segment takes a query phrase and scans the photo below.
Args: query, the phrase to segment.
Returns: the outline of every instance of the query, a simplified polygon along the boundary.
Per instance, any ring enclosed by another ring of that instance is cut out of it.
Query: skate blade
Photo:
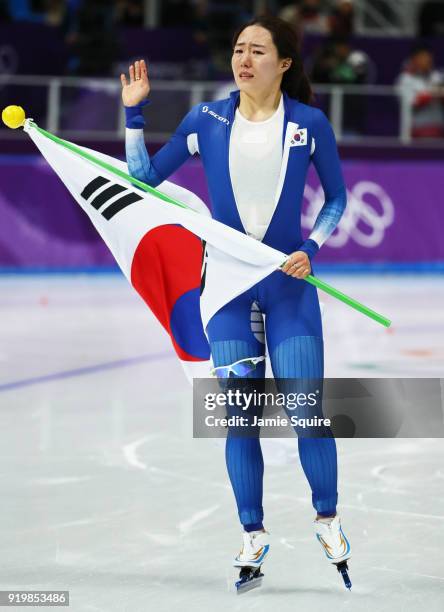
[[[259,587],[262,585],[262,581],[263,575],[246,581],[239,581],[235,583],[236,588],[237,590],[237,594],[240,595]]]
[[[350,591],[352,586],[352,585],[348,572],[348,566],[346,561],[344,561],[337,564],[336,565],[338,571],[341,575],[343,579],[345,585]]]

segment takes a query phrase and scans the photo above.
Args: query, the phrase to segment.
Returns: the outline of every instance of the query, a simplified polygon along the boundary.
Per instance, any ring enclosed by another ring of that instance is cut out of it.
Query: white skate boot
[[[332,519],[318,519],[314,522],[316,537],[322,546],[327,557],[331,563],[336,565],[343,578],[346,587],[351,589],[351,582],[348,573],[348,568],[347,561],[351,556],[351,547],[346,537],[343,532],[339,516],[337,515]]]
[[[241,568],[239,576],[240,579],[235,584],[238,593],[244,592],[261,585],[263,575],[261,572],[261,566],[267,556],[269,549],[269,533],[265,531],[255,531],[251,532],[243,532],[243,544],[240,552],[234,560],[233,565]]]

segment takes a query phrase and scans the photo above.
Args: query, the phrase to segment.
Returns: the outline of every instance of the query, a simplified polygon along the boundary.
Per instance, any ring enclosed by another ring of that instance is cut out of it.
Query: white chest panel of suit
[[[258,240],[262,240],[268,227],[274,212],[276,203],[275,198],[280,174],[282,159],[282,146],[284,115],[283,95],[275,113],[265,121],[255,122],[245,119],[237,108],[231,134],[229,152],[229,167],[232,186],[240,218],[247,234]]]

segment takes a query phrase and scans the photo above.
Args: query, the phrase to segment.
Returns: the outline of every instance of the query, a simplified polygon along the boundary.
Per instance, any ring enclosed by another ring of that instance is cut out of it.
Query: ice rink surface
[[[443,439],[339,439],[339,510],[353,553],[349,571],[354,586],[349,594],[334,567],[329,565],[313,534],[310,492],[298,461],[296,440],[265,440],[265,524],[273,539],[262,587],[238,597],[234,591],[235,570],[229,566],[241,543],[234,498],[228,483],[221,442],[191,438],[191,389],[163,331],[123,277],[118,276],[0,277],[0,350],[1,556],[0,589],[70,590],[70,610],[111,612],[180,611],[363,611],[422,610],[436,612],[444,610],[444,448]],[[327,377],[442,377],[444,371],[443,278],[439,276],[324,276],[326,281],[394,320],[389,331],[330,298],[325,299],[324,323]]]

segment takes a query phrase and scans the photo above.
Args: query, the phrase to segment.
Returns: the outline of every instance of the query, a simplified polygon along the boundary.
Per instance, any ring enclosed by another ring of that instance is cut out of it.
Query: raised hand
[[[129,84],[126,77],[123,73],[120,75],[122,87],[122,99],[124,106],[136,106],[146,99],[150,90],[146,64],[144,60],[140,60],[129,66]]]

